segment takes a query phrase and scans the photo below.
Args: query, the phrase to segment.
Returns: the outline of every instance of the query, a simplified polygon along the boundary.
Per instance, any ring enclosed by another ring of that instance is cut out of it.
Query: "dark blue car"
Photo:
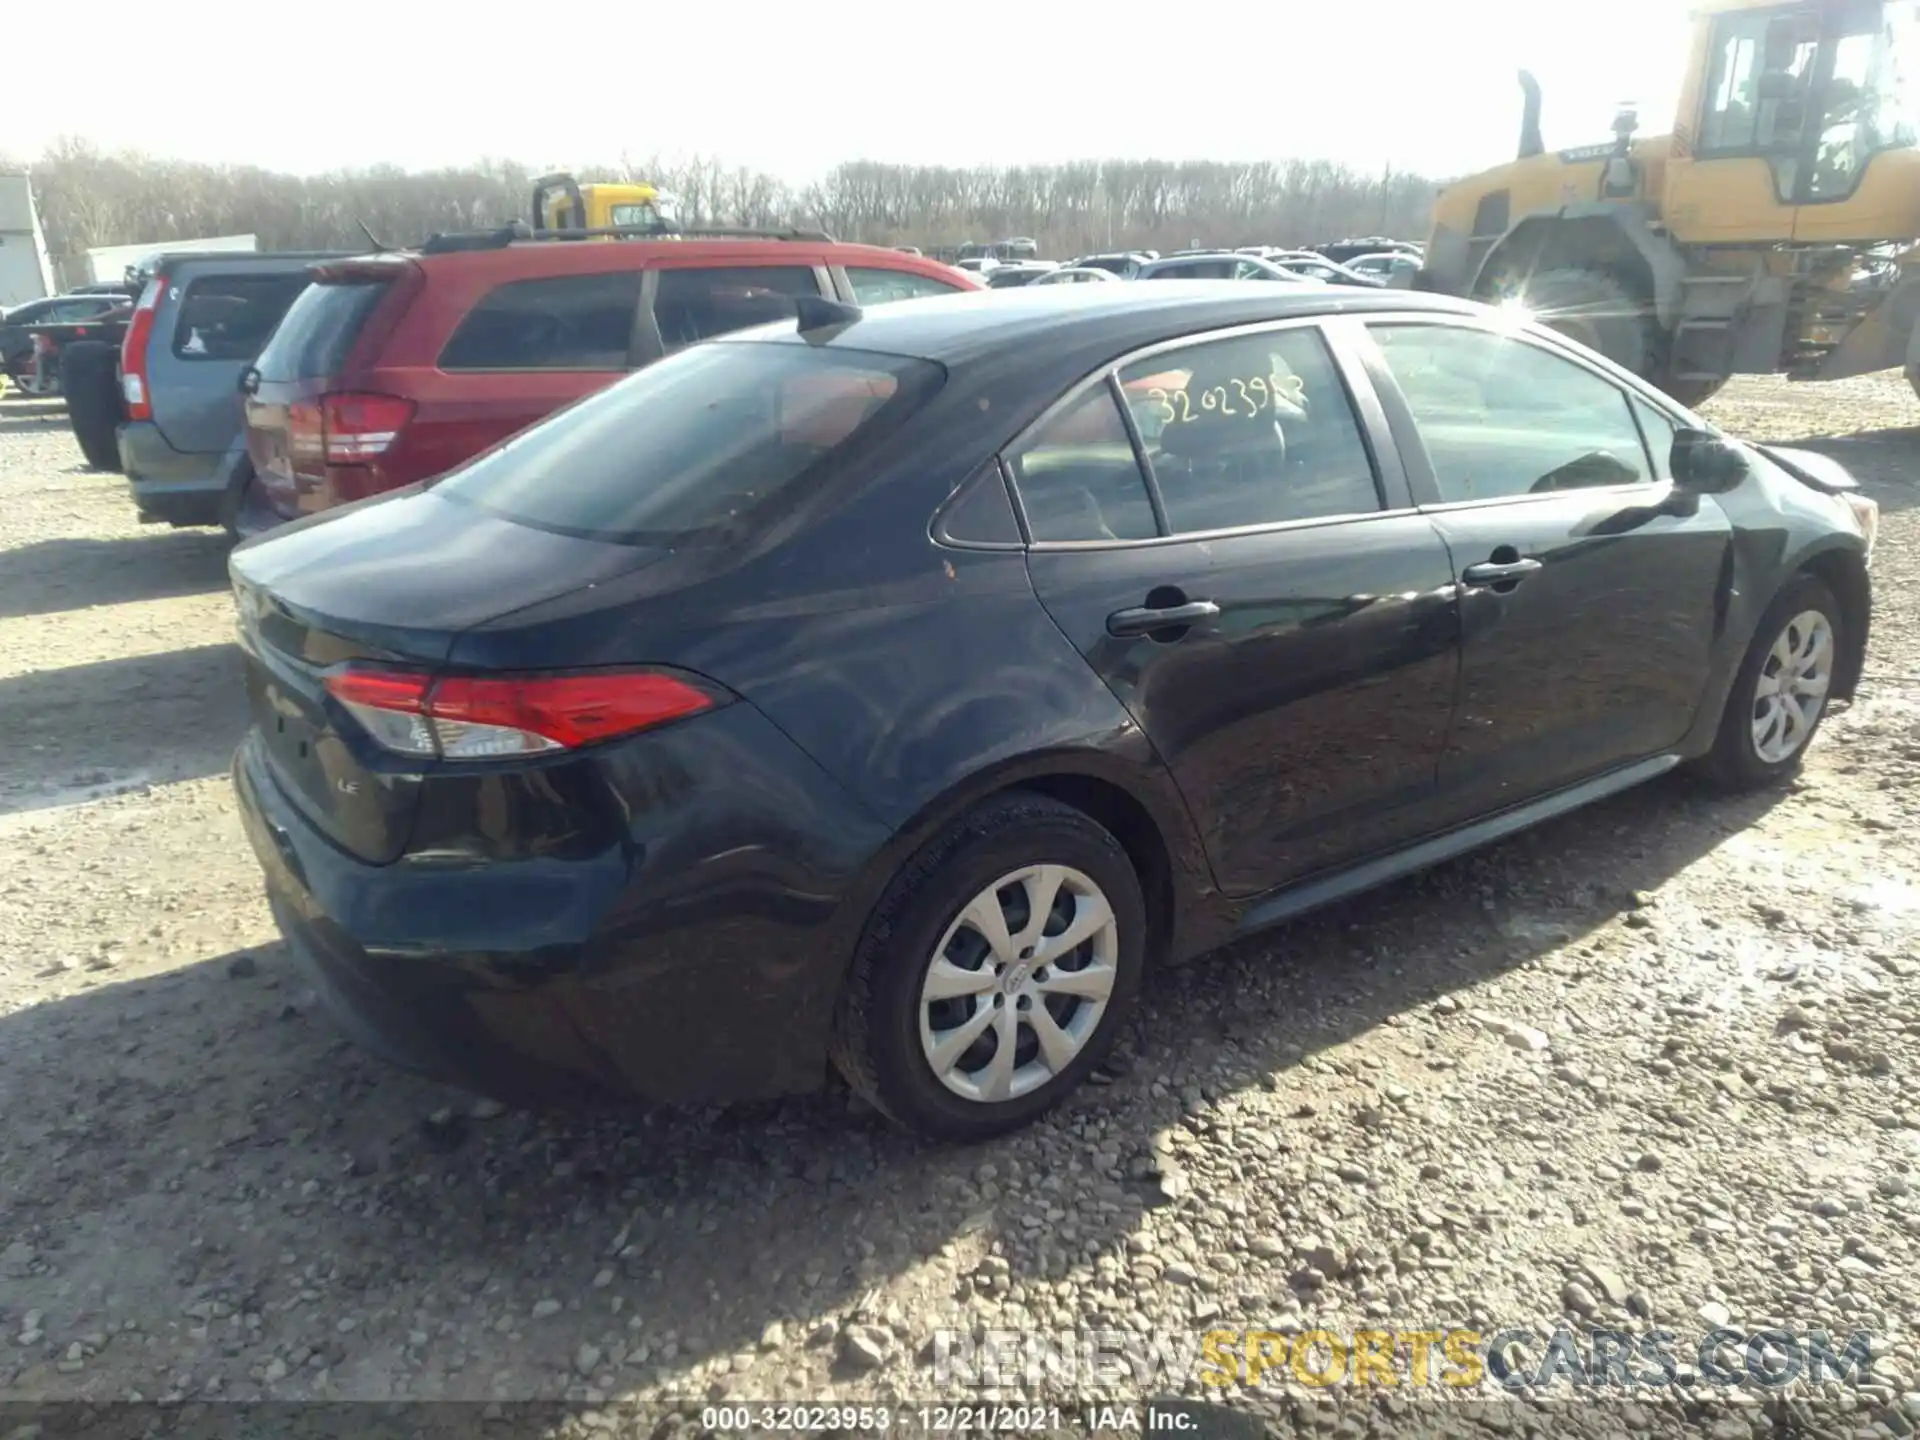
[[[1828,460],[1731,441],[1623,371],[1545,329],[1454,299],[1304,286],[1160,282],[966,295],[862,312],[823,299],[792,321],[692,347],[573,406],[441,479],[290,525],[232,555],[254,722],[234,765],[244,818],[287,942],[355,1036],[397,1062],[513,1099],[599,1090],[675,1101],[778,1094],[821,1085],[831,1063],[890,1116],[944,1137],[982,1136],[1031,1119],[1087,1076],[1128,1011],[1146,970],[1509,834],[1686,763],[1738,787],[1791,775],[1829,702],[1850,696],[1863,666],[1875,509]]]

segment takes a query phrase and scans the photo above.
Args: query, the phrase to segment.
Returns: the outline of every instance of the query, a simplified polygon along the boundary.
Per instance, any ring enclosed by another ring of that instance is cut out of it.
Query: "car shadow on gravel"
[[[755,1349],[778,1320],[785,1359],[812,1332],[821,1369],[835,1351],[815,1329],[819,1316],[886,1318],[893,1304],[924,1320],[957,1292],[1076,1277],[1081,1324],[1102,1323],[1100,1256],[1130,1264],[1125,1244],[1170,1191],[1150,1160],[1154,1135],[1217,1100],[1266,1087],[1310,1085],[1320,1113],[1270,1114],[1246,1155],[1276,1178],[1315,1162],[1317,1125],[1357,1135],[1336,1087],[1382,1083],[1327,1052],[1343,1042],[1551,954],[1557,977],[1607,965],[1580,954],[1589,934],[1765,812],[1774,797],[1718,798],[1670,778],[1153,979],[1109,1073],[1034,1127],[990,1145],[948,1149],[901,1134],[833,1088],[813,1097],[717,1110],[502,1114],[365,1057],[341,1040],[278,944],[91,991],[0,1018],[0,1113],[6,1114],[7,1184],[0,1188],[0,1234],[23,1240],[34,1258],[9,1279],[15,1308],[41,1307],[64,1328],[88,1330],[85,1297],[139,1272],[153,1277],[150,1327],[208,1300],[269,1317],[223,1368],[231,1398],[259,1392],[244,1376],[274,1354],[310,1348],[341,1395],[407,1393],[424,1366],[454,1395],[551,1395],[584,1382],[626,1389],[663,1377],[684,1393],[690,1366],[730,1355],[725,1386],[752,1397]],[[54,1379],[0,1357],[0,1383],[31,1394]],[[1406,1031],[1432,1057],[1472,1026]],[[1271,1301],[1222,1293],[1225,1316],[1271,1314]],[[1375,1165],[1408,1165],[1407,1132]],[[1208,1204],[1204,1173],[1180,1204]],[[929,1337],[895,1332],[896,1351]]]
[[[224,772],[246,728],[247,704],[241,656],[236,644],[212,644],[32,672],[0,679],[0,734],[7,738],[0,756],[0,815],[62,804],[102,787],[193,779]]]
[[[9,550],[4,568],[0,568],[0,620],[79,609],[209,593],[228,588],[226,562],[229,546],[224,533],[209,529],[165,530],[113,539],[65,538],[40,541]]]

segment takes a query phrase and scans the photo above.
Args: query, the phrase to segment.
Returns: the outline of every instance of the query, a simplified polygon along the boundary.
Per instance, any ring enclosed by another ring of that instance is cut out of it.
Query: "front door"
[[[1665,477],[1673,423],[1650,403],[1543,341],[1451,320],[1370,325],[1419,435],[1409,477],[1451,552],[1460,598],[1464,650],[1459,701],[1440,776],[1441,802],[1454,822],[1495,811],[1619,765],[1661,753],[1679,742],[1691,726],[1704,691],[1731,527],[1715,500],[1676,491]]]
[[[1381,848],[1422,829],[1453,701],[1459,656],[1449,557],[1432,524],[1406,506],[1401,476],[1378,476],[1332,353],[1317,325],[1291,325],[1204,341],[1131,364],[1038,427],[1008,458],[1031,534],[1030,575],[1050,614],[1127,707],[1181,787],[1223,891],[1244,896]],[[1383,478],[1396,488],[1392,513],[1383,504]]]

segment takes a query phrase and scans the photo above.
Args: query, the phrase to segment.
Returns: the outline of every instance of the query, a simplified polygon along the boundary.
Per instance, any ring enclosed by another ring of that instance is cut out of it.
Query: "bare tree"
[[[813,223],[844,239],[931,248],[1030,235],[1044,254],[1069,255],[1110,247],[1178,248],[1199,239],[1211,244],[1305,244],[1352,234],[1420,235],[1426,227],[1434,185],[1421,177],[1392,171],[1366,176],[1335,162],[1313,159],[1255,163],[1085,160],[1047,166],[950,168],[849,160],[798,191],[773,176],[702,155],[676,159],[622,153],[618,163],[574,167],[581,180],[651,179],[676,196],[689,223],[759,226]],[[82,139],[62,137],[32,164],[35,188],[50,250],[70,277],[80,274],[89,247],[253,232],[266,249],[355,247],[366,243],[361,226],[388,245],[412,245],[437,232],[497,225],[528,213],[532,174],[519,163],[489,158],[461,168],[409,173],[389,164],[301,177],[248,167],[195,164],[130,152],[108,154]]]

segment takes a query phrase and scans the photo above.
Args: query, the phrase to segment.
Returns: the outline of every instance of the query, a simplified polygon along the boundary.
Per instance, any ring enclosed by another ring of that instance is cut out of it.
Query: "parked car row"
[[[1119,279],[1165,279],[1308,280],[1360,288],[1410,288],[1421,263],[1417,248],[1397,241],[1392,249],[1360,255],[1347,264],[1318,251],[1255,245],[1232,250],[1197,248],[1179,250],[1164,256],[1148,251],[1092,254],[1062,263],[1028,258],[1004,261],[979,256],[959,263],[983,276],[989,289],[1019,288],[1034,283],[1098,283],[1084,272],[1099,271]],[[1061,270],[1075,272],[1063,280],[1052,279]]]
[[[342,252],[183,252],[161,256],[131,306],[124,295],[64,297],[76,309],[114,319],[110,346],[77,329],[63,361],[43,367],[68,379],[70,418],[90,464],[123,471],[141,519],[180,526],[223,524],[236,537],[440,473],[618,377],[693,343],[795,312],[808,296],[869,306],[980,287],[942,263],[893,249],[839,244],[815,232],[677,232],[675,237],[588,241],[531,237],[523,228],[435,237],[416,249],[367,255]],[[52,301],[19,332],[29,352],[54,340]]]
[[[1792,776],[1829,703],[1851,695],[1864,666],[1876,510],[1831,459],[1735,442],[1625,371],[1554,332],[1458,299],[1317,284],[1043,282],[985,296],[936,261],[802,239],[626,246],[461,244],[322,262],[249,375],[248,436],[272,507],[304,517],[238,546],[230,561],[253,718],[233,768],[243,822],[289,951],[352,1036],[393,1061],[511,1100],[607,1093],[684,1102],[812,1090],[832,1067],[888,1116],[932,1134],[973,1140],[1031,1120],[1086,1080],[1124,1025],[1145,973],[1689,764],[1733,788]]]

